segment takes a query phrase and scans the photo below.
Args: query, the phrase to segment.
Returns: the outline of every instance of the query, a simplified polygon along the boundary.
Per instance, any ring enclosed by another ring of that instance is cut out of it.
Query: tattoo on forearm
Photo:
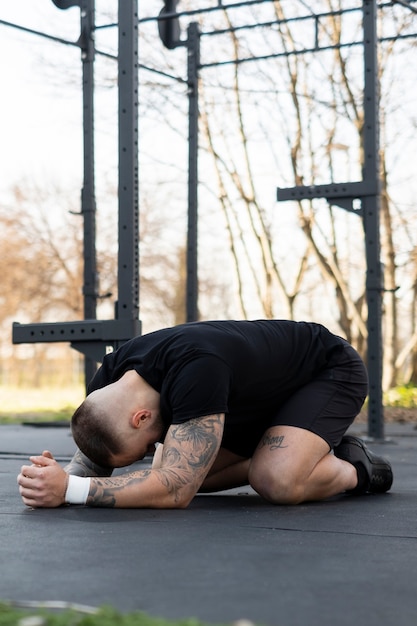
[[[136,486],[143,482],[149,475],[152,470],[143,470],[138,472],[134,472],[125,476],[119,476],[112,478],[95,478],[91,482],[90,492],[86,504],[89,506],[113,508],[116,504],[118,492],[128,486]]]
[[[285,436],[277,436],[273,437],[269,435],[264,435],[261,442],[261,446],[269,446],[270,450],[274,450],[280,448],[285,448],[289,446],[285,445],[284,444],[284,440]]]

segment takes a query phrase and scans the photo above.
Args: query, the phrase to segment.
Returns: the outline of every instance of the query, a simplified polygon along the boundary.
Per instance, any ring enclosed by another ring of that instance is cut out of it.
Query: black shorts
[[[290,396],[267,423],[263,423],[261,430],[259,424],[245,432],[235,430],[233,436],[227,438],[222,445],[239,455],[246,457],[251,457],[264,433],[270,427],[287,425],[306,429],[316,434],[326,441],[332,449],[339,444],[342,437],[360,411],[368,393],[368,378],[365,366],[359,355],[348,343],[344,341],[344,347],[330,368],[324,369],[313,379]]]

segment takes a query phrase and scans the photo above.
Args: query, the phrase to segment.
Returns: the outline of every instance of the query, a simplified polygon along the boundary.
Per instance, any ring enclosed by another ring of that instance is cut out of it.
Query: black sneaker
[[[384,493],[390,489],[393,481],[393,475],[391,465],[387,460],[372,453],[361,439],[354,436],[347,435],[342,438],[341,442],[334,450],[335,456],[352,464],[357,468],[359,481],[358,487],[351,491],[358,493],[359,492]],[[361,482],[361,476],[363,476],[363,480]]]

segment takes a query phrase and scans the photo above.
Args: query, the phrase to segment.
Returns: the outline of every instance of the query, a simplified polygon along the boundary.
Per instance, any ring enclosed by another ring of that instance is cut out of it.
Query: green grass
[[[15,424],[27,422],[64,422],[69,421],[74,411],[86,396],[83,384],[78,386],[62,387],[55,386],[36,388],[14,387],[0,386],[0,424]],[[417,387],[412,385],[402,385],[394,388],[384,393],[384,407],[398,407],[410,409],[417,408]]]
[[[205,623],[193,618],[177,621],[171,621],[161,618],[151,617],[141,612],[121,613],[110,607],[102,607],[96,610],[92,609],[91,611],[68,609],[63,611],[40,609],[22,609],[16,608],[5,602],[0,602],[0,626],[210,626]]]
[[[388,391],[384,394],[384,402],[386,406],[400,407],[405,408],[417,408],[417,387],[411,384],[398,386]]]
[[[48,387],[32,388],[0,386],[0,424],[13,424],[25,422],[46,422],[69,421],[75,409],[82,401],[85,395],[84,387],[80,385],[68,387]]]
[[[69,422],[74,411],[73,407],[63,407],[62,409],[56,410],[39,410],[15,412],[9,411],[0,411],[0,424],[14,424],[30,422],[34,422],[38,423],[43,422],[58,422],[67,421]]]

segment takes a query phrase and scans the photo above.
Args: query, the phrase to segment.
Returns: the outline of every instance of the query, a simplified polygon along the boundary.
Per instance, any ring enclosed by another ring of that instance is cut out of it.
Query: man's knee
[[[279,504],[294,505],[303,502],[304,488],[294,477],[284,472],[279,475],[279,472],[272,473],[263,471],[261,472],[251,468],[249,471],[249,481],[251,486],[257,493],[270,502],[274,504]]]

